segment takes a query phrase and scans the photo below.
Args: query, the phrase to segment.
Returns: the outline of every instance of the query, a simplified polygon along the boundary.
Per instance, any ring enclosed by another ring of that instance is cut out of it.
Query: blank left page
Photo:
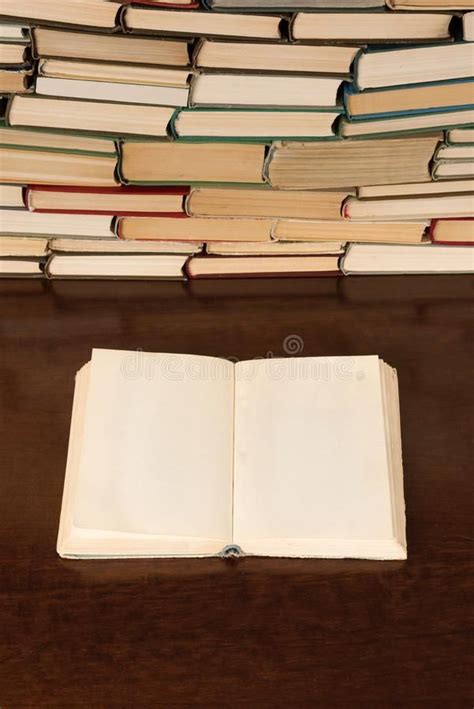
[[[83,440],[73,508],[73,525],[83,529],[121,533],[216,540],[214,547],[218,550],[232,539],[232,480],[234,371],[231,362],[210,357],[104,350],[94,350],[91,361]]]

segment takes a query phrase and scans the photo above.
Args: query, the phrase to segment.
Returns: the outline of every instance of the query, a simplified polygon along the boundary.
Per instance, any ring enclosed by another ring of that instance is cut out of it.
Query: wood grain
[[[468,619],[472,600],[472,401],[468,382],[474,354],[469,325],[472,312],[472,279],[465,276],[392,277],[177,283],[1,281],[0,285],[1,353],[0,600],[0,706],[4,709],[203,706],[208,707],[467,707],[472,705],[471,631]],[[75,371],[89,358],[92,346],[170,352],[188,352],[238,358],[284,354],[284,339],[293,333],[304,340],[303,355],[378,354],[398,369],[401,399],[409,555],[407,563],[322,560],[194,560],[60,561],[55,552]]]

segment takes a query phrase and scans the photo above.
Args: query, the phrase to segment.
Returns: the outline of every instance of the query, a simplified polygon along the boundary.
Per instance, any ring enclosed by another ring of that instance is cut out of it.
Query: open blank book
[[[77,558],[217,556],[238,555],[388,559],[406,559],[405,516],[397,372],[376,356],[263,359],[234,362],[219,358],[178,354],[162,354],[94,349],[90,361],[77,372],[57,551],[61,556]]]

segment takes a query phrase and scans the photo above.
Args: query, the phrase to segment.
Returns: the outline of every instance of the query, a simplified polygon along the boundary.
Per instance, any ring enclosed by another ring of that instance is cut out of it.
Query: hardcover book
[[[35,2],[31,0],[2,0],[0,11],[0,18],[27,21],[33,23],[58,25],[90,27],[111,32],[118,28],[118,16],[122,5],[118,2],[105,2],[101,0],[58,0],[40,0]]]
[[[376,140],[332,141],[307,143],[303,142],[290,142],[274,143],[267,154],[263,170],[264,179],[276,189],[306,189],[339,188],[366,185],[429,181],[429,164],[442,134],[384,138]]]
[[[427,243],[421,245],[365,244],[350,244],[341,262],[342,271],[346,275],[412,274],[449,273],[472,273],[474,269],[473,249],[469,246],[444,246]]]
[[[118,216],[160,215],[170,217],[185,217],[184,206],[184,200],[189,191],[186,187],[142,188],[132,187],[119,187],[101,188],[31,185],[26,189],[25,204],[30,211],[36,212],[78,214],[106,214]]]
[[[401,13],[365,12],[332,12],[313,13],[309,12],[300,12],[293,16],[290,25],[290,33],[293,41],[320,41],[385,43],[390,44],[412,42],[431,41],[450,38],[449,28],[452,16],[445,14],[416,13],[405,14]]]
[[[45,275],[52,279],[129,279],[184,280],[183,268],[188,257],[187,255],[155,254],[130,254],[126,253],[112,254],[64,254],[54,253],[48,261],[45,270]]]
[[[474,246],[474,218],[468,217],[466,218],[434,219],[431,224],[430,236],[433,243],[446,245],[461,246]]]
[[[405,519],[397,372],[376,356],[274,359],[233,362],[212,357],[103,350],[93,350],[91,360],[77,374],[57,550],[61,556],[74,558],[248,555],[303,557],[351,557],[373,559],[406,559]]]
[[[42,150],[38,148],[24,149],[12,147],[4,148],[0,147],[0,181],[20,184],[37,183],[59,184],[81,186],[111,186],[116,185],[115,172],[117,161],[116,155],[98,155],[82,153]]]
[[[147,38],[118,35],[104,35],[92,33],[76,32],[40,27],[35,27],[32,31],[33,40],[36,56],[50,58],[64,58],[110,62],[119,62],[124,63],[180,67],[189,65],[189,55],[187,42],[180,40],[167,40],[159,38]]]

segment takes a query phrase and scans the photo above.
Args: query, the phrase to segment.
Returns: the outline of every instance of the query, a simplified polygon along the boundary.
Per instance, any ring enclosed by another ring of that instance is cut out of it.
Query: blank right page
[[[390,493],[390,482],[383,405],[380,361],[377,356],[300,358],[247,361],[236,365],[235,401],[234,514],[234,543],[239,544],[245,553],[281,556],[337,556],[390,558],[383,550],[394,538]]]

